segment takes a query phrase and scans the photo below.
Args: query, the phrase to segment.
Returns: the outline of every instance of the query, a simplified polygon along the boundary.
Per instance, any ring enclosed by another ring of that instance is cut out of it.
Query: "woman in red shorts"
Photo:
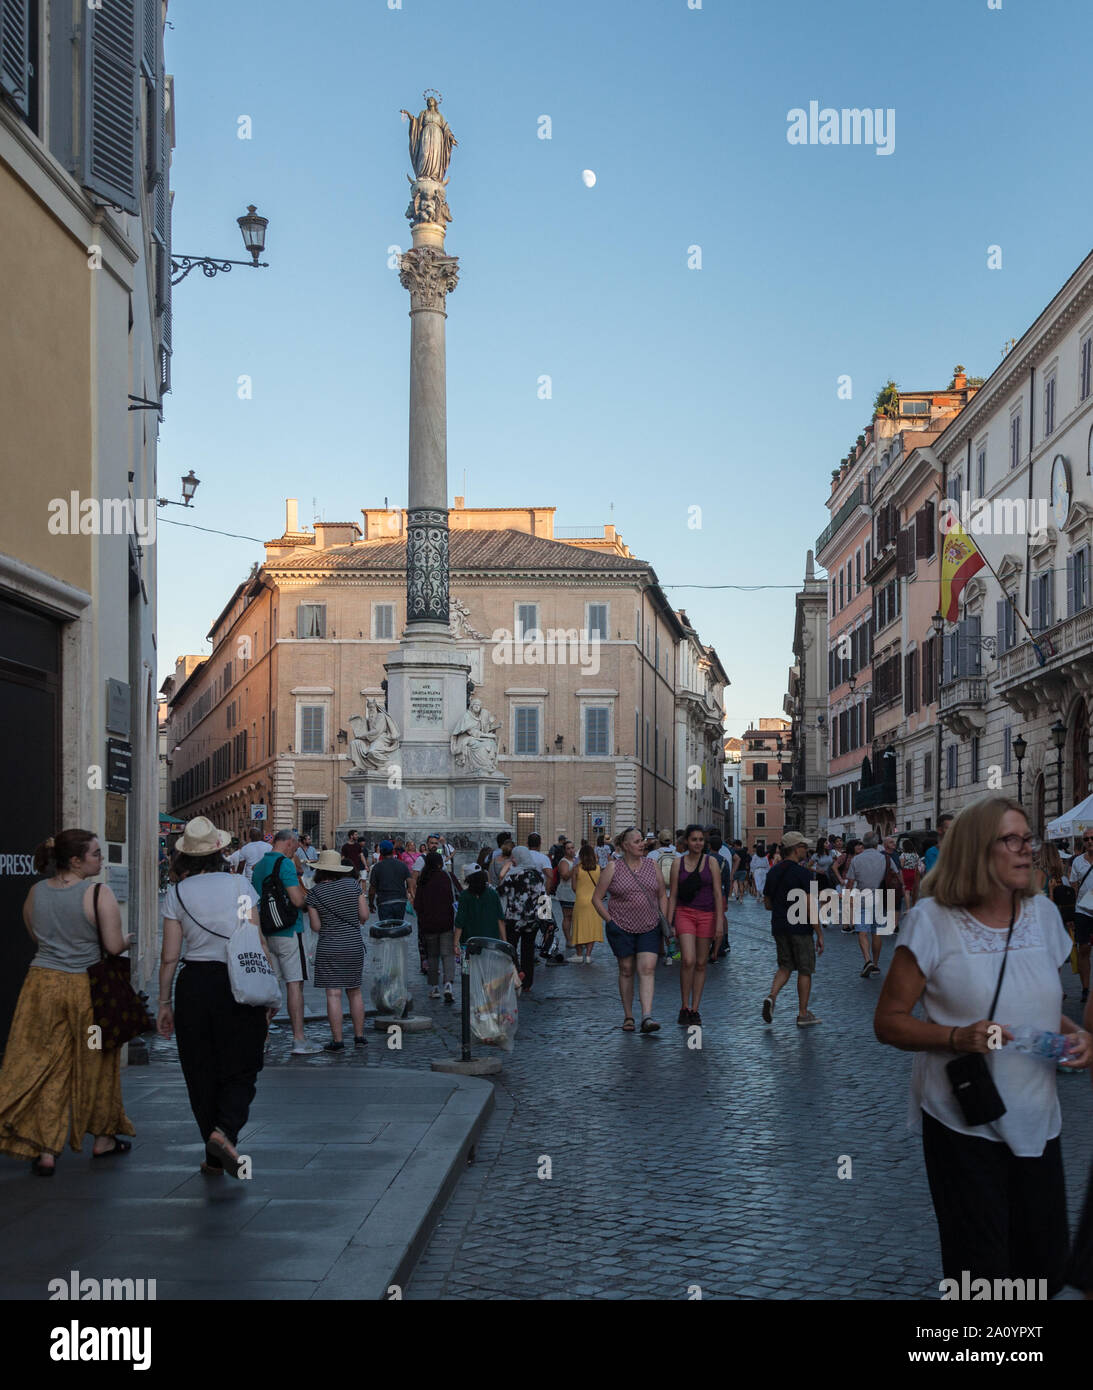
[[[679,941],[681,954],[680,977],[682,1004],[677,1022],[684,1025],[701,1024],[699,1010],[709,952],[708,942],[713,941],[716,956],[724,930],[724,906],[719,866],[713,866],[709,855],[705,851],[705,834],[701,826],[691,824],[686,831],[687,852],[672,862],[668,917]]]

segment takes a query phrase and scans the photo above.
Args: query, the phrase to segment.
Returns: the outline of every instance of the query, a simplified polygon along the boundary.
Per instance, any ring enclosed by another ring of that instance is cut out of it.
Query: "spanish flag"
[[[942,549],[940,609],[947,622],[955,622],[959,615],[959,596],[967,583],[986,563],[975,544],[954,518],[949,531],[942,536]]]

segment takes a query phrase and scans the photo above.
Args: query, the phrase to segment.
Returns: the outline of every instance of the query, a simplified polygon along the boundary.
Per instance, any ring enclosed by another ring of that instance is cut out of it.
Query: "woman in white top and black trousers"
[[[168,1039],[177,1029],[179,1057],[194,1115],[206,1147],[203,1174],[238,1176],[240,1164],[236,1144],[256,1091],[256,1078],[263,1065],[263,1049],[272,1009],[236,1003],[229,980],[227,946],[241,916],[258,924],[257,894],[245,877],[229,874],[221,852],[231,838],[202,816],[188,822],[171,861],[174,881],[167,893],[164,913],[157,1024],[158,1033]],[[172,1008],[171,988],[184,940],[187,949]]]
[[[1072,947],[1055,904],[1031,887],[1032,856],[1037,846],[1019,802],[992,795],[970,805],[952,822],[918,903],[902,921],[899,942],[876,1010],[875,1031],[879,1041],[916,1053],[911,1076],[911,1119],[922,1128],[926,1170],[939,1230],[945,1280],[986,1279],[998,1297],[996,1280],[1040,1280],[1049,1298],[1062,1288],[1069,1244],[1055,1062],[1017,1049],[1014,1029],[1068,1035],[1064,1066],[1077,1069],[1090,1065],[1091,1037],[1062,1013],[1060,970]],[[926,1018],[911,1016],[920,999]]]

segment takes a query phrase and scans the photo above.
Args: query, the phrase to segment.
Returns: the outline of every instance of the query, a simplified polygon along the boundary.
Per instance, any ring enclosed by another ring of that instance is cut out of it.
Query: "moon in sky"
[[[594,186],[596,182],[596,174],[592,171],[588,169],[582,171],[581,178],[586,187],[590,188]]]

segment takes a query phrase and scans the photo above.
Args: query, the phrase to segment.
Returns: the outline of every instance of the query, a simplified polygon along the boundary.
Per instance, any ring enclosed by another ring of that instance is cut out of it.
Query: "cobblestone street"
[[[623,1034],[613,958],[600,946],[595,964],[537,971],[535,995],[521,1006],[519,1038],[497,1086],[497,1109],[418,1267],[406,1296],[413,1298],[688,1298],[699,1285],[703,1298],[938,1298],[937,1236],[917,1136],[905,1126],[910,1058],[874,1041],[870,1020],[880,981],[862,981],[856,938],[829,930],[811,1002],[823,1026],[797,1030],[793,991],[782,993],[771,1029],[758,1015],[774,966],[768,914],[751,899],[730,909],[732,955],[712,969],[703,1004],[702,1049],[690,1050],[675,1018],[679,1005],[676,968],[658,968],[655,1013],[663,1028],[654,1038]],[[1059,1078],[1072,1223],[1076,1220],[1093,1144],[1093,1099],[1085,1074]],[[430,1003],[454,1052],[459,1012]],[[1077,1015],[1076,976],[1065,976],[1069,1011]],[[852,1161],[852,1178],[837,1176],[842,1154]],[[549,1181],[536,1176],[543,1155],[552,1161]]]

